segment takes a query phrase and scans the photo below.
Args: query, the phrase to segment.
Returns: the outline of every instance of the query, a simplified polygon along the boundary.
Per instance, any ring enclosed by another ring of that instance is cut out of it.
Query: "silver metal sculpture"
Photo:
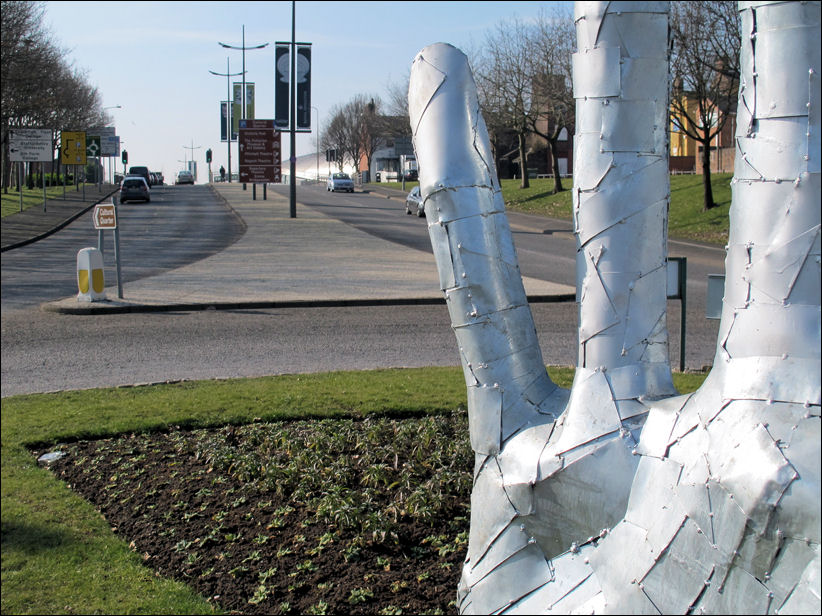
[[[668,360],[664,264],[667,215],[668,2],[577,2],[576,17],[579,51],[574,57],[574,88],[577,101],[574,213],[578,243],[579,360],[572,390],[561,390],[547,377],[523,286],[473,79],[464,54],[442,43],[422,49],[412,64],[409,109],[430,236],[462,361],[468,393],[470,437],[475,456],[469,548],[457,594],[461,613],[795,613],[820,611],[820,47],[820,3],[741,2],[743,41],[736,158],[724,305],[714,367],[702,388],[690,396],[675,396]]]

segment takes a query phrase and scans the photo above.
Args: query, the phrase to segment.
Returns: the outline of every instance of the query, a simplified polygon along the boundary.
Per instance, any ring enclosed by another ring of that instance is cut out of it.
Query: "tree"
[[[327,150],[333,150],[338,153],[337,157],[335,161],[339,171],[343,171],[344,162],[344,158],[343,154],[346,150],[346,143],[348,132],[346,128],[346,118],[342,108],[336,105],[331,111],[331,119],[323,132],[322,141],[323,148]]]
[[[110,118],[103,112],[99,91],[89,84],[85,75],[66,61],[67,52],[56,45],[51,34],[43,27],[45,10],[42,2],[2,0],[2,42],[0,49],[0,65],[2,72],[0,91],[2,118],[0,122],[3,145],[3,185],[6,190],[10,182],[11,167],[8,149],[8,130],[12,127],[28,127],[49,128],[54,131],[56,148],[57,133],[60,129],[99,126],[110,123]]]
[[[539,114],[534,102],[534,83],[530,70],[532,50],[527,27],[519,20],[513,19],[499,23],[494,31],[488,34],[484,52],[477,77],[483,108],[497,128],[504,127],[512,131],[516,136],[521,178],[521,188],[529,188],[527,138]]]
[[[700,163],[702,167],[705,211],[715,207],[710,179],[711,173],[710,163],[711,141],[722,131],[732,114],[737,95],[739,80],[738,52],[740,45],[737,3],[732,1],[713,0],[700,2],[680,1],[672,2],[671,36],[673,41],[671,59],[672,89],[671,98],[671,122],[680,130],[700,144],[702,149]]]
[[[548,16],[541,12],[531,35],[531,57],[529,65],[533,87],[533,101],[534,113],[528,114],[528,123],[531,132],[547,140],[551,155],[554,184],[553,190],[554,194],[563,191],[559,166],[558,141],[564,128],[568,133],[574,130],[575,103],[572,88],[571,59],[573,51],[574,29],[573,15],[567,10],[557,8]]]
[[[665,320],[665,238],[667,210],[668,18],[665,2],[630,7],[585,2],[577,9],[580,59],[574,75],[598,77],[575,84],[579,107],[578,157],[586,162],[575,175],[575,226],[579,245],[580,355],[572,390],[561,390],[546,374],[492,163],[490,147],[465,58],[444,43],[423,50],[412,68],[412,84],[441,83],[433,97],[413,100],[410,113],[420,165],[426,170],[422,190],[440,280],[458,344],[467,387],[469,436],[475,455],[469,546],[458,593],[458,609],[468,613],[809,613],[819,608],[820,472],[820,170],[813,156],[820,150],[820,89],[807,86],[820,60],[820,3],[750,3],[742,10],[745,88],[737,106],[747,132],[737,138],[738,160],[732,206],[724,302],[713,369],[698,392],[680,397],[672,389]],[[757,109],[756,99],[779,91],[772,105]]]
[[[391,126],[380,113],[382,103],[379,97],[362,94],[357,94],[348,103],[332,108],[332,118],[324,131],[322,139],[323,147],[327,149],[335,149],[343,155],[337,160],[341,171],[343,166],[343,159],[349,160],[358,174],[361,160],[365,156],[369,170],[374,152],[384,144],[386,132]]]

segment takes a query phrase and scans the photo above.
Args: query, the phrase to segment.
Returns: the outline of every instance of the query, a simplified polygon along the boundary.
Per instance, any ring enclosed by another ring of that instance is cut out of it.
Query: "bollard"
[[[78,288],[79,292],[77,297],[78,301],[90,302],[97,301],[101,301],[106,299],[105,292],[104,269],[102,255],[98,249],[90,247],[79,250],[77,257],[77,274]]]

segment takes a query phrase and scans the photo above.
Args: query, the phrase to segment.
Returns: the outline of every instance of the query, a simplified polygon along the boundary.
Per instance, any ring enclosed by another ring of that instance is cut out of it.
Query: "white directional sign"
[[[109,135],[101,135],[101,156],[119,156],[120,154],[119,148],[120,140],[119,136]]]
[[[9,132],[9,138],[10,160],[14,162],[47,162],[53,160],[53,154],[52,131],[48,129],[23,129],[11,128]]]

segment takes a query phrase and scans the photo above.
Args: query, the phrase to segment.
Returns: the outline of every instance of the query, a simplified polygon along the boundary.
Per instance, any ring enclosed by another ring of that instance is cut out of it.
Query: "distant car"
[[[407,194],[405,207],[407,215],[415,214],[419,217],[424,217],[425,215],[423,200],[422,200],[419,186],[416,186]]]
[[[178,172],[175,184],[179,185],[184,184],[194,184],[194,179],[193,175],[190,171],[182,170]]]
[[[150,189],[145,179],[141,176],[127,176],[121,181],[119,201],[121,204],[127,201],[142,200],[140,201],[150,202]]]
[[[164,185],[164,176],[162,172],[155,172],[156,180],[157,180],[157,184],[161,186]]]
[[[128,175],[133,176],[140,176],[144,178],[146,182],[149,187],[153,184],[150,171],[146,166],[133,166],[129,168]]]
[[[335,173],[327,178],[327,191],[333,192],[338,191],[343,191],[353,193],[354,191],[354,184],[348,174],[344,173]]]

